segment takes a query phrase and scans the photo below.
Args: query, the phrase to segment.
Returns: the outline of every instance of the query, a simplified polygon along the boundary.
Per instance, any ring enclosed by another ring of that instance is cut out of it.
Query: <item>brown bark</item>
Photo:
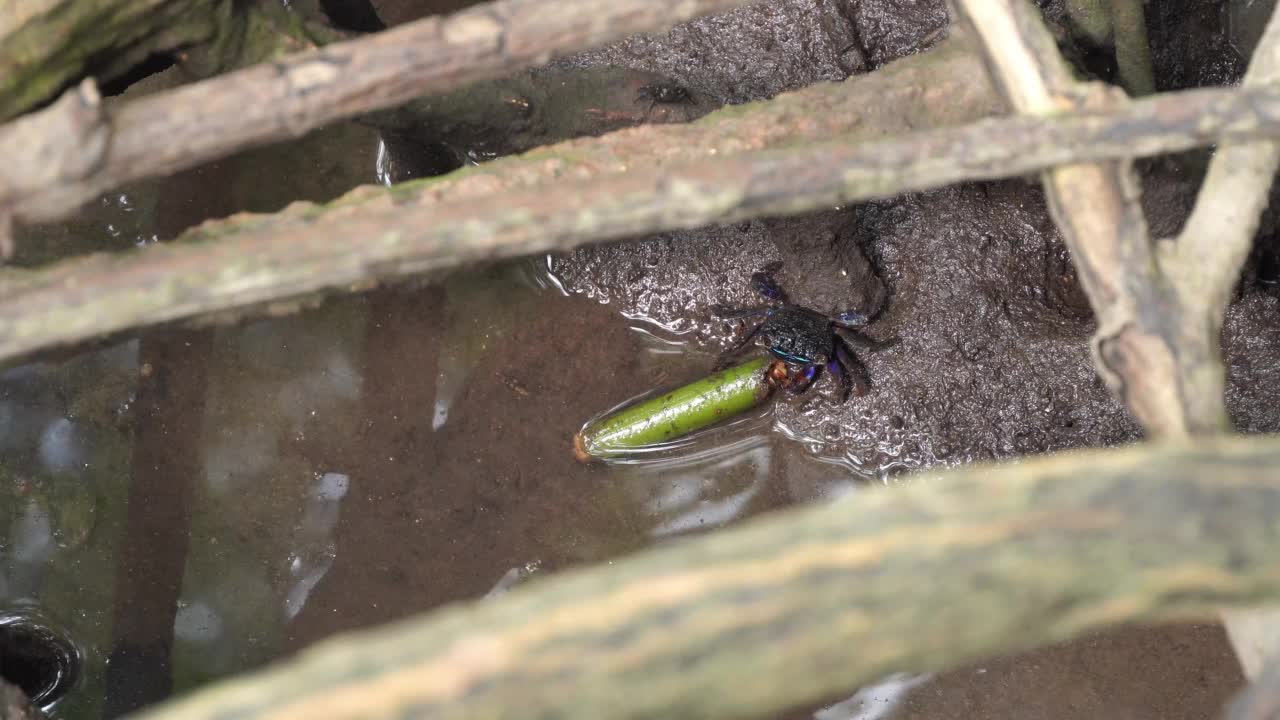
[[[334,44],[136,100],[109,113],[75,100],[86,91],[78,90],[51,109],[33,115],[24,135],[0,127],[0,155],[6,158],[7,171],[0,179],[0,211],[18,221],[34,222],[61,219],[107,189],[141,178],[167,175],[242,149],[300,136],[328,122],[395,105],[423,95],[439,93],[541,63],[555,55],[577,51],[636,33],[663,30],[684,20],[745,4],[749,0],[683,0],[671,4],[640,0],[558,0],[496,0],[444,17],[432,17],[362,38]],[[55,139],[64,148],[90,147],[86,160],[57,174],[43,170],[44,158],[30,151],[31,129],[58,122],[65,129]],[[75,113],[75,125],[60,118],[69,111]],[[94,144],[104,132],[111,140],[104,145]],[[23,179],[29,172],[42,180]]]
[[[1152,437],[1170,437],[1226,431],[1229,427],[1223,396],[1224,373],[1218,349],[1221,315],[1243,259],[1239,242],[1219,243],[1194,225],[1188,228],[1199,239],[1190,243],[1190,258],[1158,257],[1139,202],[1139,187],[1128,159],[1113,162],[1064,164],[1044,173],[1046,192],[1056,221],[1067,242],[1099,323],[1092,347],[1098,372]],[[1073,80],[1037,10],[1025,0],[959,0],[959,5],[982,44],[994,77],[1018,113],[1047,116],[1108,103],[1108,93]],[[1242,151],[1238,149],[1218,160],[1219,171],[1206,181],[1196,215],[1215,218],[1224,204],[1238,207],[1244,217],[1229,215],[1242,225],[1230,234],[1251,237],[1270,176],[1249,172],[1244,182],[1233,182],[1234,166],[1224,165]],[[1280,50],[1280,28],[1269,29],[1259,51],[1262,59]],[[1246,163],[1250,169],[1275,171],[1275,158],[1265,151]],[[1268,81],[1274,71],[1268,66],[1250,71],[1258,86]],[[1208,207],[1204,197],[1231,196]],[[1215,302],[1206,313],[1205,301]]]
[[[1068,162],[1182,150],[1220,138],[1262,137],[1280,126],[1273,111],[1280,94],[1274,87],[1239,90],[1216,89],[1169,94],[1080,114],[992,119],[956,128],[883,138],[887,123],[871,122],[863,129],[859,115],[838,111],[875,102],[885,108],[901,97],[906,108],[946,104],[953,90],[988,111],[991,97],[956,85],[981,86],[948,74],[951,64],[920,57],[902,68],[898,79],[945,77],[939,86],[901,85],[900,94],[884,93],[885,77],[822,86],[751,107],[729,109],[690,125],[636,128],[600,138],[575,141],[438,178],[391,188],[364,188],[326,206],[300,204],[276,216],[239,216],[205,225],[183,235],[184,242],[117,256],[75,259],[35,272],[10,271],[0,276],[0,300],[8,310],[0,319],[0,360],[127,329],[215,313],[232,314],[298,300],[315,293],[365,288],[375,281],[523,254],[564,250],[586,243],[662,230],[796,212],[967,180],[1017,175]],[[1131,293],[1121,272],[1100,265],[1113,291]],[[1164,376],[1156,365],[1137,375],[1139,384]],[[946,120],[922,110],[916,116],[922,124]],[[1117,230],[1096,219],[1096,239]],[[840,131],[841,141],[805,142]],[[702,157],[688,162],[688,148],[697,148]],[[1115,306],[1132,313],[1138,300]]]
[[[1217,605],[1245,605],[1280,596],[1280,538],[1274,530],[1280,507],[1280,446],[1275,439],[1219,439],[1192,445],[1144,445],[1116,451],[1076,453],[994,468],[969,468],[898,487],[873,489],[829,505],[793,510],[590,569],[562,573],[479,603],[453,607],[363,634],[327,641],[293,660],[251,677],[226,682],[143,715],[151,719],[356,717],[487,718],[519,716],[560,718],[759,717],[901,670],[927,671],[1067,638],[1104,625],[1212,616]]]
[[[219,17],[230,12],[231,3],[224,0],[21,0],[5,3],[0,14],[0,120],[9,119],[55,97],[61,89],[81,78],[94,62],[97,76],[108,78],[145,59],[150,53],[170,50],[214,37],[220,25]],[[108,64],[102,67],[102,58],[112,58]]]
[[[1206,306],[1201,315],[1202,331],[1213,351],[1212,360],[1218,364],[1217,343],[1224,312],[1253,243],[1262,212],[1268,203],[1273,179],[1280,164],[1280,143],[1272,141],[1255,142],[1226,142],[1214,154],[1191,216],[1177,239],[1175,251],[1163,258],[1165,270],[1174,278],[1181,292]],[[1244,87],[1273,87],[1280,77],[1280,18],[1273,16],[1262,36],[1242,83]]]

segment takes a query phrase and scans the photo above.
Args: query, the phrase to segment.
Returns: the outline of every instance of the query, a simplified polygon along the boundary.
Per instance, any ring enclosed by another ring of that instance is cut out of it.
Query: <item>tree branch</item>
[[[9,119],[54,97],[62,88],[83,76],[93,62],[112,57],[111,68],[103,74],[110,78],[111,70],[124,71],[153,52],[161,52],[214,37],[219,27],[219,16],[229,11],[231,3],[221,0],[23,0],[4,3],[0,18],[0,120]]]
[[[820,86],[765,103],[711,115],[697,123],[636,128],[600,138],[583,139],[391,189],[364,187],[324,207],[300,203],[274,216],[239,215],[188,231],[175,243],[117,255],[72,259],[41,270],[0,272],[0,360],[105,334],[212,313],[236,313],[328,291],[367,288],[371,282],[499,258],[570,249],[581,244],[663,230],[797,212],[970,180],[1014,176],[1064,163],[1182,150],[1220,138],[1256,138],[1280,132],[1280,88],[1200,90],[1159,96],[1090,113],[991,119],[956,128],[883,138],[884,127],[873,122],[863,130],[855,112],[804,113],[804,109],[859,107],[884,85],[869,79]],[[903,84],[898,94],[910,108],[925,96],[944,105],[948,97]],[[947,67],[918,58],[904,70],[925,79]],[[838,121],[849,127],[840,141],[811,141],[838,129]],[[708,154],[691,161],[675,154],[690,146]],[[942,75],[966,88],[973,80]],[[882,105],[896,96],[873,95]],[[918,117],[932,118],[926,104]]]
[[[1092,345],[1095,364],[1112,391],[1119,396],[1150,435],[1160,438],[1226,430],[1228,424],[1223,396],[1220,364],[1199,329],[1190,324],[1187,303],[1159,269],[1139,199],[1140,189],[1129,160],[1113,162],[1065,165],[1046,172],[1043,177],[1053,216],[1066,241],[1099,324]],[[1018,113],[1044,116],[1113,102],[1116,93],[1075,82],[1035,8],[1024,0],[957,0],[981,40],[993,74]]]
[[[51,183],[0,184],[0,209],[17,221],[33,222],[59,220],[108,189],[141,178],[170,174],[248,147],[298,137],[330,121],[396,105],[420,96],[446,91],[543,62],[554,55],[577,51],[639,32],[660,31],[685,20],[746,4],[751,0],[681,0],[677,2],[572,0],[496,0],[444,17],[427,18],[363,38],[327,46],[136,100],[86,126],[108,125],[112,140],[97,162],[80,173],[64,174]],[[12,134],[0,129],[0,154],[10,166],[8,176],[38,171],[42,161]],[[92,138],[61,135],[57,142],[73,148]],[[52,121],[63,109],[51,108],[32,122]]]
[[[402,717],[443,718],[555,717],[559,718],[752,717],[825,697],[892,672],[932,670],[1057,641],[1110,624],[1211,616],[1214,608],[1280,597],[1279,481],[1280,445],[1275,439],[1222,439],[1191,446],[1161,445],[1039,458],[993,469],[976,467],[893,488],[877,488],[828,505],[788,511],[596,567],[568,572],[523,586],[500,598],[464,605],[322,644],[266,672],[216,685],[140,716],[152,720],[212,718]]]
[[[1213,323],[1212,333],[1216,340],[1225,309],[1253,243],[1261,214],[1268,203],[1272,181],[1280,164],[1280,142],[1226,142],[1216,150],[1203,183],[1193,211],[1177,241],[1176,255],[1170,268],[1186,291],[1208,301],[1207,312]],[[1242,83],[1245,88],[1272,86],[1280,81],[1280,13],[1273,13],[1258,45]]]

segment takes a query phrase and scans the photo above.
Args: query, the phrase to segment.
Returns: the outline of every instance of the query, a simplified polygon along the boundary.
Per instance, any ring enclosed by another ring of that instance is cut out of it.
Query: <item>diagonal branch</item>
[[[972,102],[975,114],[992,111],[990,91],[972,80],[972,56],[943,54],[935,59],[920,56],[894,69],[898,90],[885,93],[885,76],[814,87],[764,103],[711,115],[694,124],[644,127],[566,143],[437,178],[392,188],[362,188],[326,206],[299,204],[275,216],[238,216],[186,232],[177,243],[111,256],[72,259],[41,270],[0,272],[0,360],[105,334],[213,313],[234,314],[319,293],[364,288],[375,281],[523,254],[567,250],[581,244],[663,230],[807,211],[831,204],[884,197],[961,181],[1014,176],[1064,163],[1184,150],[1219,138],[1248,139],[1280,134],[1280,87],[1200,90],[1159,96],[1086,114],[1001,117],[959,127],[891,137],[884,126],[856,115],[873,97],[882,107],[891,102],[917,125],[944,122],[963,113],[947,100]],[[691,161],[676,149],[692,147],[707,154]],[[945,107],[945,119],[933,114],[932,101]],[[827,135],[844,135],[841,141],[818,141]]]
[[[1280,142],[1226,142],[1215,151],[1192,213],[1179,237],[1175,257],[1176,269],[1167,265],[1187,290],[1208,300],[1206,310],[1215,329],[1221,325],[1223,313],[1251,248],[1261,214],[1268,203],[1272,181],[1280,164]],[[1250,63],[1242,84],[1246,89],[1273,86],[1280,82],[1280,13],[1273,13]]]
[[[403,103],[416,97],[450,90],[639,32],[660,31],[692,18],[747,4],[752,0],[611,0],[605,4],[596,0],[494,0],[442,18],[431,17],[356,40],[338,43],[140,99],[100,117],[80,120],[87,133],[108,125],[112,141],[91,164],[42,183],[14,182],[11,178],[40,174],[44,159],[27,146],[29,138],[0,127],[0,153],[7,167],[0,179],[0,213],[22,222],[59,220],[108,189],[137,179],[174,173],[252,146],[298,137],[328,122]],[[57,123],[67,103],[31,116],[33,124]],[[72,149],[94,138],[86,134],[60,134],[56,141]]]
[[[1220,365],[1196,328],[1186,328],[1184,300],[1161,273],[1139,201],[1140,186],[1128,160],[1101,163],[1064,165],[1044,174],[1049,206],[1070,250],[1099,323],[1092,345],[1095,363],[1105,382],[1153,437],[1166,437],[1224,430],[1227,426]],[[957,0],[960,8],[981,41],[994,76],[1017,112],[1041,116],[1112,103],[1113,93],[1075,82],[1035,8],[1025,0]]]
[[[454,606],[378,629],[328,641],[263,672],[218,684],[142,714],[148,720],[195,720],[203,718],[451,718],[553,717],[558,718],[767,717],[898,671],[929,671],[1068,638],[1089,630],[1122,623],[1210,617],[1217,605],[1244,606],[1280,596],[1280,540],[1274,519],[1280,514],[1280,478],[1259,469],[1280,466],[1280,446],[1275,438],[1220,439],[1189,446],[1157,444],[1039,458],[1005,466],[970,468],[891,488],[876,488],[828,505],[791,510],[591,568],[561,573],[486,601]]]
[[[149,54],[170,51],[215,37],[232,4],[226,0],[10,0],[0,5],[0,119],[8,119],[55,97],[60,89],[90,72],[107,80],[144,60]]]

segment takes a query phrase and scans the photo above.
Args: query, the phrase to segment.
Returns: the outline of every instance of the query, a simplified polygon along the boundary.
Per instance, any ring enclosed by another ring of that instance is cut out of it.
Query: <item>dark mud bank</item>
[[[740,327],[714,318],[712,306],[753,304],[748,276],[771,262],[782,261],[781,279],[795,301],[823,310],[868,307],[887,292],[888,308],[867,333],[901,341],[888,351],[863,355],[875,388],[870,395],[837,405],[834,381],[825,377],[809,395],[777,403],[775,427],[824,456],[872,474],[1137,440],[1138,428],[1103,386],[1092,367],[1087,345],[1093,319],[1037,182],[1017,181],[972,184],[798,217],[681,232],[586,249],[552,260],[566,291],[596,298],[629,318],[638,318],[712,356],[732,342]],[[569,65],[610,64],[663,72],[707,94],[735,102],[765,97],[809,83],[863,71],[931,45],[946,20],[941,3],[791,3],[764,6],[691,25],[662,38],[632,41],[574,58]],[[1232,418],[1243,431],[1280,430],[1280,414],[1272,396],[1277,363],[1274,218],[1267,216],[1255,256],[1231,308],[1224,336]],[[1197,38],[1164,8],[1148,16],[1157,76],[1165,88],[1230,83],[1243,67],[1221,28],[1221,13],[1193,1],[1187,10],[1202,20]],[[1148,218],[1154,232],[1165,237],[1177,231],[1190,208],[1205,158],[1195,154],[1141,164]],[[820,34],[796,45],[782,28],[802,14]],[[1046,15],[1069,32],[1063,8],[1046,2]],[[770,59],[747,67],[742,56]],[[752,29],[735,32],[738,20]]]

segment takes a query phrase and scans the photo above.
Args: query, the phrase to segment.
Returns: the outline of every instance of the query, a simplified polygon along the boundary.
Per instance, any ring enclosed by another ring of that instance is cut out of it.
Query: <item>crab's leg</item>
[[[746,336],[736,343],[730,348],[722,353],[713,369],[720,370],[726,368],[733,360],[737,356],[746,348],[750,345],[765,323],[761,322],[754,327]]]
[[[828,371],[831,375],[839,380],[841,388],[840,402],[843,403],[847,401],[851,394],[853,388],[850,379],[849,374],[838,358],[838,350],[827,363],[826,366]]]
[[[729,319],[757,316],[767,314],[772,308],[769,306],[735,309],[719,305],[712,306],[712,314],[718,317]]]
[[[786,294],[777,284],[773,276],[782,265],[781,261],[775,261],[752,275],[751,282],[754,289],[762,295],[782,303],[788,302]]]
[[[840,366],[845,400],[852,394],[863,397],[870,391],[870,380],[865,367],[842,336],[836,335],[834,340],[835,350],[835,356],[832,361]]]
[[[856,331],[841,323],[833,321],[833,326],[838,330],[837,336],[844,340],[848,344],[856,345],[864,349],[872,351],[880,351],[900,343],[900,338],[894,337],[884,340],[878,340]]]

